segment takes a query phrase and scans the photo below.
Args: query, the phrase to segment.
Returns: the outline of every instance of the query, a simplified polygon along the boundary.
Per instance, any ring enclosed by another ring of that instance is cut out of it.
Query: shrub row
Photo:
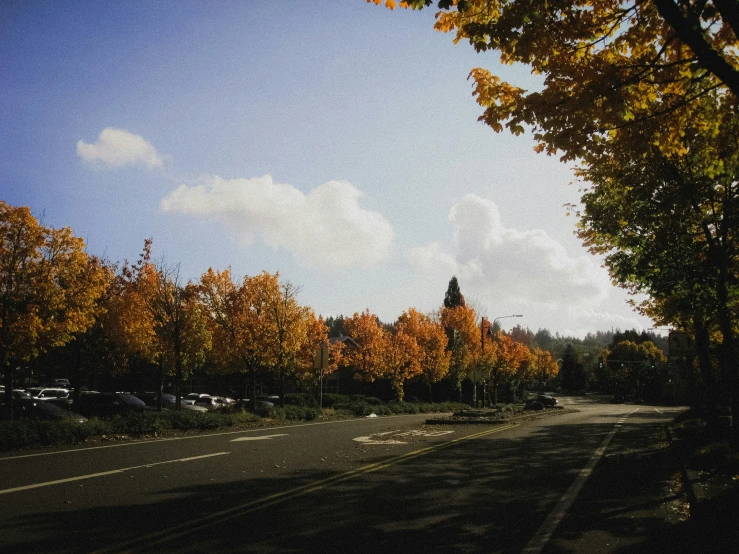
[[[254,422],[262,418],[311,421],[323,415],[314,396],[304,394],[293,394],[285,396],[285,407],[260,407],[255,414],[239,409],[231,411],[207,412],[173,411],[133,413],[106,419],[93,418],[81,424],[70,421],[21,420],[0,422],[0,452],[32,446],[47,446],[80,443],[98,436],[119,436],[140,437],[162,434],[170,431],[211,430]],[[409,402],[395,402],[385,403],[374,397],[328,394],[323,397],[326,415],[363,417],[371,414],[384,415],[453,412],[467,406],[452,402],[436,404]]]
[[[237,424],[258,421],[260,417],[245,412],[229,413],[207,412],[209,413],[164,411],[164,412],[147,412],[126,414],[109,419],[92,418],[82,424],[71,421],[23,420],[0,422],[0,450],[5,451],[30,446],[45,446],[80,443],[97,436],[112,436],[121,435],[137,437],[160,434],[167,431],[210,430],[227,427]]]

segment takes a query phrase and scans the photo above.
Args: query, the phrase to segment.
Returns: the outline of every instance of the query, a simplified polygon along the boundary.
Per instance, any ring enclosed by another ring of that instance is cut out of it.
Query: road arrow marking
[[[404,438],[413,437],[437,437],[452,433],[454,431],[436,431],[414,430],[403,432],[398,431],[399,430],[373,434],[369,436],[362,436],[352,439],[363,444],[389,445],[390,444],[406,444],[408,443],[392,438],[383,438],[387,435],[394,437]]]
[[[276,437],[289,436],[286,434],[277,434],[273,435],[258,436],[248,437],[242,437],[230,440],[230,442],[250,441],[265,440],[271,439]]]

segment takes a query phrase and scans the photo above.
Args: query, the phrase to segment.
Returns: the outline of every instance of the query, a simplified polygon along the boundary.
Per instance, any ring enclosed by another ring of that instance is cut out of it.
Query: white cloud
[[[77,142],[77,155],[88,163],[100,163],[112,167],[120,167],[128,165],[143,165],[149,168],[161,167],[163,163],[162,159],[153,146],[140,136],[133,134],[121,129],[105,128],[99,135],[97,142],[89,144],[81,140]]]
[[[605,269],[600,267],[598,259],[589,255],[571,256],[562,245],[542,230],[521,231],[504,226],[497,205],[492,201],[469,194],[452,207],[449,214],[453,234],[454,252],[449,254],[438,242],[412,248],[406,252],[406,257],[418,272],[434,278],[440,286],[456,274],[465,294],[483,307],[495,311],[487,315],[494,317],[507,313],[525,313],[526,320],[521,322],[552,329],[578,336],[597,330],[649,326],[648,320],[634,313],[625,303],[625,294],[616,292]]]
[[[237,233],[240,239],[247,245],[259,241],[276,248],[283,248],[290,252],[304,265],[322,268],[373,267],[388,259],[395,235],[390,224],[381,214],[360,208],[359,200],[364,194],[346,181],[328,181],[305,194],[291,185],[275,183],[269,174],[259,178],[226,180],[214,176],[205,185],[193,186],[182,185],[160,201],[163,211],[194,214],[206,219],[219,222]]]
[[[570,306],[587,305],[604,300],[611,286],[607,275],[590,256],[570,257],[561,244],[541,230],[520,231],[503,226],[498,208],[494,202],[469,194],[451,208],[449,219],[452,223],[456,255],[449,255],[436,243],[411,249],[407,253],[408,259],[417,267],[426,272],[442,272],[446,275],[455,274],[477,290],[477,294],[507,299],[525,304],[545,304]]]

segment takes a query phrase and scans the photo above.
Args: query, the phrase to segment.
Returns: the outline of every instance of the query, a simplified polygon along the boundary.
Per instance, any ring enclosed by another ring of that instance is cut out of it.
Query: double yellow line
[[[471,440],[513,428],[516,424],[510,424],[472,434],[466,436],[436,444],[397,456],[384,461],[371,464],[327,478],[258,499],[230,508],[209,514],[200,518],[182,523],[168,528],[96,551],[95,554],[118,552],[125,552],[139,544],[148,548],[169,541],[176,540],[184,536],[216,524],[222,523],[289,500],[312,493],[338,483],[342,482],[392,466],[462,442]]]

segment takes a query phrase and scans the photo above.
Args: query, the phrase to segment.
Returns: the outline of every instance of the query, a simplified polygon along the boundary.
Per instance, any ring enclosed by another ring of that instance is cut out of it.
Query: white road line
[[[362,419],[349,419],[345,420],[339,420],[301,424],[243,429],[239,430],[189,436],[172,437],[159,439],[151,439],[90,447],[62,450],[50,452],[43,452],[13,456],[0,457],[0,462],[8,460],[72,453],[93,450],[124,447],[144,445],[162,442],[197,439],[238,434],[261,432],[268,430],[283,429],[312,426],[336,424],[355,423],[363,421]],[[412,417],[420,414],[402,414],[404,415],[382,416],[378,421],[397,418]]]
[[[524,549],[522,550],[522,554],[539,554],[547,543],[576,498],[599,460],[603,455],[610,442],[618,430],[619,425],[615,425],[613,430],[606,436],[599,447],[583,469],[580,472],[575,480],[540,527]],[[639,410],[639,407],[628,414],[627,417]]]
[[[151,467],[164,464],[190,461],[228,454],[230,452],[221,452],[217,453],[172,460],[158,462],[125,468],[90,474],[63,479],[39,483],[18,487],[0,490],[0,495],[54,485],[82,480],[116,474],[131,470]]]
[[[250,441],[267,440],[277,437],[288,436],[287,434],[276,434],[274,435],[266,435],[250,437],[242,437],[230,440],[230,442]]]
[[[664,415],[664,413],[660,410],[656,408],[653,409],[658,413],[662,415]]]

